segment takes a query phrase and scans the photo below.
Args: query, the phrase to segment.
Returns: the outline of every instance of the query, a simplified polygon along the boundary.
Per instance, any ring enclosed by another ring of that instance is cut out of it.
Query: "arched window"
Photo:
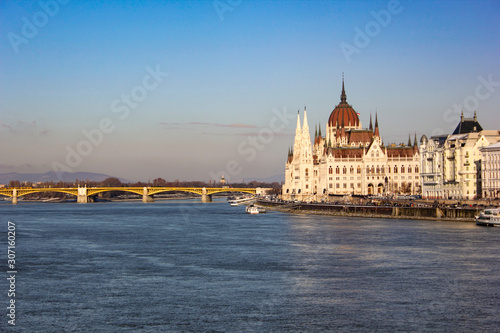
[[[401,173],[404,173],[405,171],[405,167],[403,166],[401,166]]]
[[[305,170],[305,176],[308,177],[309,176],[309,172],[307,167]]]
[[[380,168],[381,167],[377,166],[376,171],[376,173],[380,173]]]
[[[412,169],[410,165],[408,168],[408,173],[411,173],[412,171]]]
[[[419,169],[417,165],[415,168],[415,173],[419,173]]]
[[[347,173],[347,169],[345,165],[343,168],[343,174],[346,174]]]
[[[333,169],[331,165],[329,168],[329,169],[328,173],[331,174],[333,174]]]
[[[338,165],[336,168],[336,174],[340,174],[340,169]]]
[[[394,173],[398,173],[398,169],[396,165],[394,167]]]
[[[354,172],[354,168],[352,165],[350,168],[350,174],[353,174]]]
[[[360,174],[361,174],[361,168],[359,165],[357,168],[357,173]]]
[[[383,165],[381,168],[381,173],[385,173],[385,168]]]

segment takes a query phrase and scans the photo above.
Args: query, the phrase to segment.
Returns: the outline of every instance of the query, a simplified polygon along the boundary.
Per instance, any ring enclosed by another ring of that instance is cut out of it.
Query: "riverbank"
[[[408,219],[416,219],[461,222],[474,222],[481,209],[475,208],[459,208],[437,207],[411,207],[389,206],[353,205],[332,204],[310,203],[290,203],[260,200],[256,203],[271,210],[293,213],[328,215],[339,216],[358,217],[381,218]]]

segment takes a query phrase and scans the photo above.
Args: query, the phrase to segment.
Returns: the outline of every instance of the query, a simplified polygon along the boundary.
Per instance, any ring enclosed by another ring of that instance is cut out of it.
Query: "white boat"
[[[258,207],[251,205],[246,207],[246,212],[250,214],[258,214],[260,213]]]
[[[232,206],[239,206],[237,205],[248,203],[255,200],[255,198],[251,196],[250,197],[246,196],[244,197],[240,197],[236,198],[234,197],[230,197],[227,199],[228,203]]]
[[[266,213],[266,212],[265,208],[256,206],[252,204],[246,207],[246,212],[250,214],[253,214]]]
[[[500,208],[493,208],[489,209],[485,209],[481,211],[479,216],[476,216],[476,225],[485,226],[499,226],[500,228]]]

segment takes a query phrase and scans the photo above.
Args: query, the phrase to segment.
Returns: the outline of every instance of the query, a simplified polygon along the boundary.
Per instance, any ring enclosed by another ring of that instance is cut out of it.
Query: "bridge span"
[[[93,202],[95,197],[100,193],[115,191],[127,192],[142,195],[142,202],[154,202],[154,195],[157,194],[171,192],[184,192],[197,194],[201,196],[201,202],[212,202],[212,195],[219,193],[246,193],[254,195],[262,195],[267,193],[271,188],[238,188],[222,187],[218,188],[194,187],[98,187],[44,188],[21,187],[19,188],[0,188],[0,195],[11,197],[12,203],[17,204],[19,197],[33,193],[52,192],[69,194],[75,196],[78,203],[84,203]]]

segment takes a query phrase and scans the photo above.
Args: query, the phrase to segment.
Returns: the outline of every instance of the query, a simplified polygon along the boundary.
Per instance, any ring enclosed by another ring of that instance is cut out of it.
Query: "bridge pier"
[[[202,190],[201,202],[212,202],[212,196],[207,194],[207,191],[205,187],[203,187]]]
[[[148,194],[149,192],[147,187],[144,187],[143,190],[143,197],[142,201],[145,203],[149,203],[154,202],[154,197]]]
[[[17,193],[17,189],[13,189],[12,204],[17,204],[18,202]]]
[[[78,189],[77,203],[88,203],[87,190],[87,188],[85,187],[81,188],[80,186]]]

